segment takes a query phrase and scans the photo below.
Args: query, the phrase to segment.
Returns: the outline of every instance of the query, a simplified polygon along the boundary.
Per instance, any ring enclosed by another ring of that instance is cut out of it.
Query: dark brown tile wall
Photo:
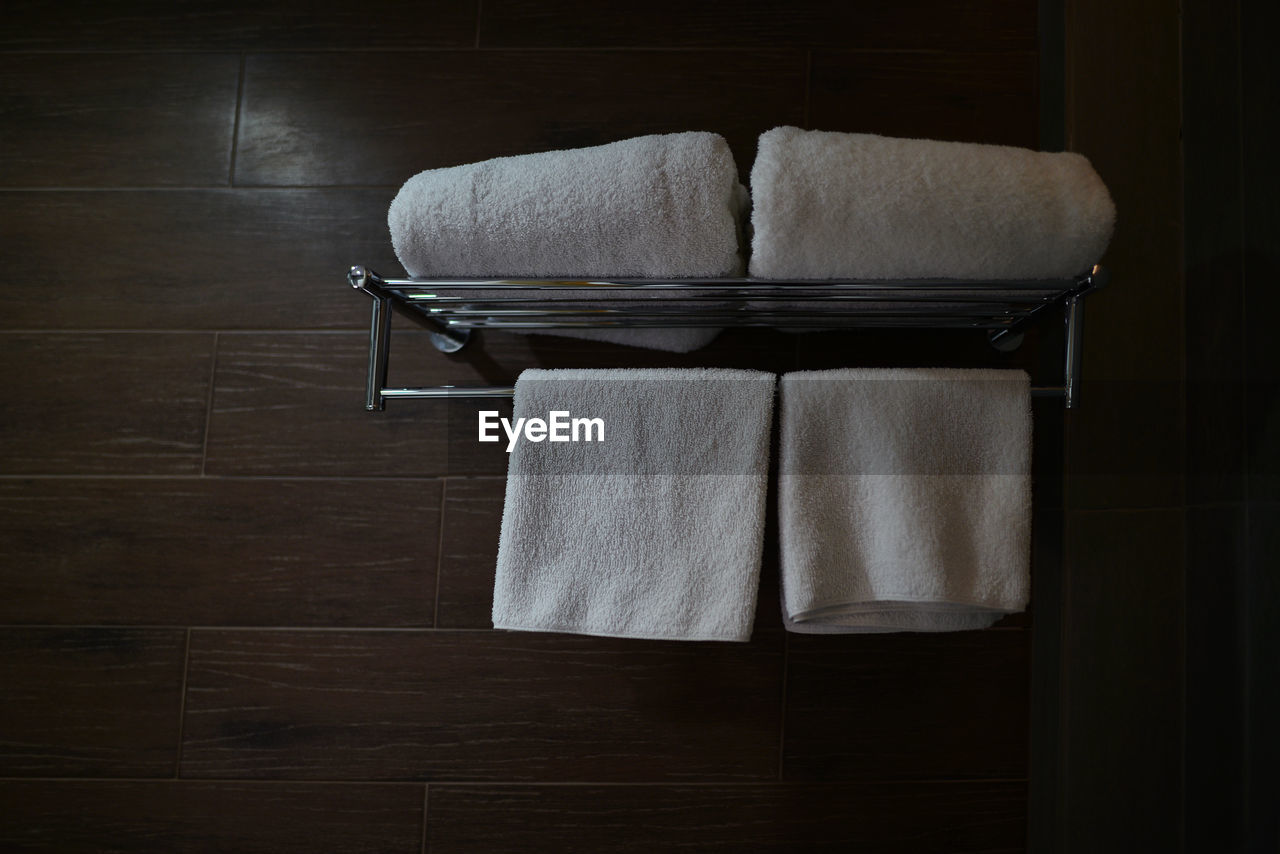
[[[117,781],[97,783],[35,780],[5,783],[6,806],[24,817],[23,822],[0,825],[0,842],[7,851],[94,854],[105,852],[233,851],[248,854],[311,854],[319,850],[363,854],[421,850],[423,795],[421,786],[401,784],[207,783],[184,781]]]
[[[1187,315],[1197,306],[1186,298],[1182,253],[1184,232],[1181,37],[1194,31],[1179,17],[1186,6],[1173,0],[1150,0],[1124,5],[1098,0],[1066,3],[1066,147],[1088,157],[1110,189],[1117,208],[1116,233],[1103,261],[1112,273],[1112,285],[1090,297],[1084,349],[1088,401],[1067,420],[1059,684],[1049,688],[1059,707],[1054,804],[1057,818],[1033,833],[1033,848],[1051,852],[1145,849],[1182,850],[1186,563]]]
[[[1024,850],[1025,789],[1021,783],[858,784],[765,786],[472,787],[432,786],[432,817],[427,829],[428,850],[440,854],[482,851],[503,854],[534,850],[582,854],[643,854],[668,847],[673,838],[690,850],[723,854],[783,854],[787,852],[847,852],[852,838],[866,851],[1011,852]]]
[[[506,456],[468,443],[476,405],[404,401],[377,415],[362,411],[369,302],[342,281],[352,262],[397,274],[384,215],[397,186],[417,170],[515,153],[600,143],[644,133],[704,128],[727,136],[746,180],[759,132],[783,124],[1034,146],[1038,124],[1036,4],[1027,0],[741,3],[730,14],[703,4],[433,0],[419,3],[17,2],[8,4],[0,44],[0,364],[0,805],[0,847],[7,851],[658,851],[1018,851],[1026,846],[1030,617],[970,636],[790,638],[780,628],[772,519],[752,643],[683,644],[492,632],[488,615]],[[724,334],[708,349],[685,357],[539,336],[489,335],[452,358],[435,353],[421,332],[397,319],[392,383],[510,382],[524,366],[735,366],[771,369],[878,362],[1024,364],[1036,354],[995,355],[978,336]],[[1058,410],[1037,408],[1043,448],[1057,448]]]
[[[1273,284],[1280,269],[1280,231],[1276,199],[1280,191],[1280,172],[1259,141],[1278,129],[1270,101],[1279,61],[1260,31],[1277,23],[1274,8],[1248,0],[1215,3],[1196,1],[1183,4],[1183,98],[1185,259],[1187,296],[1188,482],[1186,785],[1186,850],[1228,849],[1259,850],[1280,845],[1280,819],[1269,805],[1280,799],[1280,785],[1269,771],[1280,757],[1280,739],[1268,723],[1280,714],[1280,694],[1273,674],[1280,672],[1280,602],[1275,569],[1280,561],[1276,491],[1280,469],[1280,346],[1269,322],[1280,306]]]
[[[174,773],[180,725],[186,634],[182,629],[21,628],[0,628],[0,681],[5,687],[0,713],[0,777],[171,777]]]

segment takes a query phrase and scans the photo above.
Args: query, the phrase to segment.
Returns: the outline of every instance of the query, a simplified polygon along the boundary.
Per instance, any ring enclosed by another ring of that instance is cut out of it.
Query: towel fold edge
[[[672,633],[611,631],[567,624],[541,625],[516,624],[504,621],[500,623],[494,621],[493,628],[498,630],[528,632],[566,634],[625,639],[668,641],[727,642],[742,643],[750,641],[751,631],[734,635],[695,635],[687,633]]]

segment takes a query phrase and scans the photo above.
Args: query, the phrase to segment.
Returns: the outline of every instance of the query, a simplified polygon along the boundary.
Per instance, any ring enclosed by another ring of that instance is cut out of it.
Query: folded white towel
[[[843,369],[786,374],[780,385],[781,458],[779,484],[779,530],[784,619],[788,629],[799,632],[941,631],[984,628],[1008,613],[1024,610],[1029,595],[1031,414],[1028,376],[1022,371],[933,369]]]
[[[748,199],[726,140],[714,133],[690,132],[639,137],[594,147],[503,157],[466,165],[424,171],[408,180],[391,203],[388,218],[394,251],[408,274],[421,277],[616,278],[706,278],[742,275],[744,267],[739,234]],[[683,352],[708,344],[718,330],[699,329],[569,330],[552,333]]]
[[[604,442],[516,442],[510,457],[494,592],[493,621],[495,628],[641,638],[746,641],[751,633],[761,559],[774,375],[754,371],[715,369],[526,370],[517,381],[513,418],[546,418],[551,411],[568,412],[570,418],[602,418]]]
[[[753,241],[750,273],[761,278],[911,279],[916,278],[1021,279],[1068,278],[1087,271],[1106,251],[1116,215],[1108,190],[1085,157],[1074,153],[1043,153],[1013,147],[896,138],[780,127],[762,134],[751,177]]]

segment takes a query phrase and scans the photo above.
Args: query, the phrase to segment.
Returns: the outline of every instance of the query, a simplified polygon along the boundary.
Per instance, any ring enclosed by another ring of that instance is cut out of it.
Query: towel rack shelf
[[[1083,322],[1083,297],[1104,285],[1109,276],[1100,265],[1074,279],[1009,281],[935,280],[891,281],[878,280],[646,279],[573,280],[563,279],[386,279],[365,267],[355,266],[348,271],[348,284],[373,298],[365,406],[370,412],[383,409],[388,398],[510,397],[512,387],[470,387],[386,388],[392,309],[400,310],[429,328],[433,345],[443,352],[456,352],[466,345],[473,328],[516,329],[733,327],[806,328],[967,328],[987,330],[992,345],[1002,349],[1015,347],[1026,324],[1059,306],[1067,329],[1062,386],[1033,387],[1034,395],[1063,397],[1067,409],[1078,404]]]

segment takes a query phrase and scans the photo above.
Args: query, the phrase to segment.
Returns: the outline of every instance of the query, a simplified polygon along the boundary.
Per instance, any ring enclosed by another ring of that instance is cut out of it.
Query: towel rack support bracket
[[[1013,352],[1021,346],[1024,340],[1025,334],[1012,328],[1005,328],[991,331],[988,335],[988,343],[999,352]]]

